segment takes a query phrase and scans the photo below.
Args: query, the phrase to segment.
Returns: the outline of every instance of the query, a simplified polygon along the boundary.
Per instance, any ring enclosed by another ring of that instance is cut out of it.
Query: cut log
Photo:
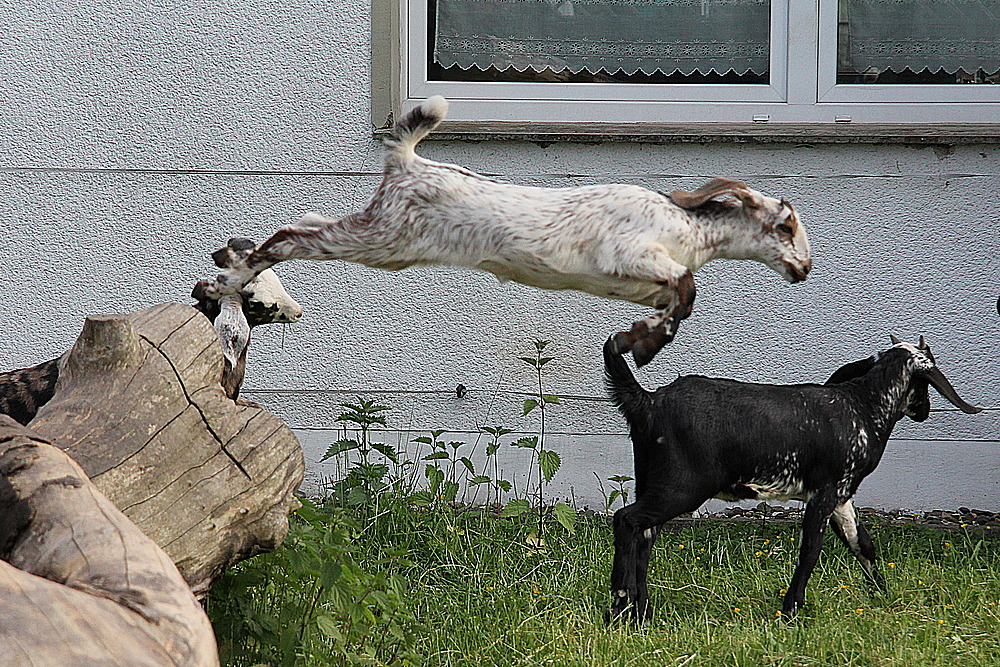
[[[220,384],[224,360],[216,331],[202,313],[181,304],[164,304],[134,314],[89,317],[72,350],[61,359],[55,394],[30,423],[30,428],[71,455],[96,486],[171,557],[197,596],[206,593],[213,580],[238,560],[275,548],[287,534],[287,515],[299,505],[294,495],[304,475],[304,457],[296,437],[280,419],[255,405],[229,400]]]
[[[0,665],[191,665],[204,666],[219,665],[216,644],[208,618],[169,557],[104,497],[69,456],[5,415],[0,417]]]

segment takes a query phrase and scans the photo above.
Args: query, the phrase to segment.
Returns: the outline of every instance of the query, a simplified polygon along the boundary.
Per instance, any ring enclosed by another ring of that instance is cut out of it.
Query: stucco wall
[[[186,302],[194,280],[214,272],[206,254],[236,234],[260,239],[309,210],[337,216],[361,207],[379,179],[379,151],[369,126],[368,7],[358,3],[321,2],[216,4],[144,2],[130,8],[108,1],[0,4],[0,202],[0,316],[6,327],[0,339],[0,368],[17,368],[51,358],[68,349],[87,313],[135,310],[166,299]],[[520,183],[556,186],[622,181],[664,190],[695,187],[712,176],[728,176],[795,203],[810,233],[816,267],[808,282],[792,287],[761,265],[717,261],[698,274],[699,300],[679,336],[639,377],[647,386],[661,384],[681,373],[717,374],[755,381],[819,381],[839,365],[883,348],[890,332],[911,340],[926,334],[943,369],[970,402],[998,406],[1000,319],[996,312],[1000,172],[997,146],[922,147],[851,145],[630,145],[424,142],[420,153]],[[530,432],[535,418],[520,418],[520,392],[530,388],[530,369],[518,360],[537,338],[553,340],[546,388],[569,398],[551,410],[549,428],[567,466],[554,491],[595,498],[592,468],[602,477],[629,471],[629,456],[621,422],[602,398],[599,348],[605,337],[646,313],[642,308],[572,293],[544,293],[463,269],[423,268],[391,273],[335,262],[278,266],[279,274],[307,312],[302,324],[255,330],[246,393],[299,427],[313,459],[328,437],[341,401],[372,392],[394,408],[390,422],[397,428],[473,431],[484,421]],[[922,426],[901,423],[884,466],[862,489],[876,505],[921,508],[971,497],[981,504],[1000,505],[1000,444],[963,442],[998,439],[998,411],[972,416],[940,411]],[[471,390],[463,400],[452,396],[459,382]],[[313,482],[324,473],[314,464]]]

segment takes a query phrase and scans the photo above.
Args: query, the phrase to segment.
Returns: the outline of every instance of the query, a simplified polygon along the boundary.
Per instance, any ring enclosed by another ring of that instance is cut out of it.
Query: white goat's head
[[[747,227],[748,234],[732,247],[732,258],[752,259],[762,262],[793,283],[805,280],[812,267],[809,244],[806,232],[792,204],[784,199],[776,199],[762,194],[738,181],[718,177],[693,192],[676,191],[671,194],[672,201],[682,208],[695,210],[720,197],[734,197],[740,204],[729,204],[742,208],[742,217],[760,224]]]

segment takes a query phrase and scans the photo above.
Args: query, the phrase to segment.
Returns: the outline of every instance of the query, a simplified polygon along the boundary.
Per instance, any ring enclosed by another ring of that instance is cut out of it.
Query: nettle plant
[[[329,489],[332,501],[337,505],[358,506],[370,503],[389,488],[389,464],[380,460],[372,461],[372,453],[376,452],[398,467],[402,465],[395,447],[371,439],[372,429],[386,426],[385,412],[391,408],[358,397],[356,403],[344,403],[340,406],[347,409],[336,419],[344,428],[344,437],[330,445],[320,461],[325,462],[334,458],[341,458],[349,463],[350,452],[356,452],[359,456],[342,479],[332,482]],[[355,437],[347,437],[348,429],[352,426],[357,429]]]
[[[559,404],[559,396],[545,392],[543,385],[543,368],[555,358],[542,356],[550,341],[534,340],[535,355],[531,357],[520,357],[520,360],[534,368],[536,379],[536,392],[534,397],[526,399],[523,404],[523,418],[536,411],[539,416],[539,432],[537,436],[526,436],[511,442],[512,447],[528,449],[531,453],[531,469],[537,469],[537,485],[535,491],[539,514],[538,537],[540,541],[544,527],[544,490],[561,466],[561,459],[558,453],[545,447],[546,423],[546,410],[549,405]],[[570,532],[574,532],[577,517],[574,509],[565,503],[557,502],[552,509],[558,522]],[[501,512],[501,516],[508,517],[518,516],[531,510],[531,504],[528,498],[515,498],[508,501]],[[530,487],[532,474],[530,469],[526,489]]]
[[[408,501],[417,506],[430,506],[442,503],[446,504],[455,502],[460,488],[459,463],[464,470],[463,475],[475,475],[473,462],[467,456],[459,456],[459,451],[466,443],[459,441],[445,442],[439,438],[446,432],[443,430],[431,431],[431,435],[414,438],[412,442],[428,446],[432,451],[420,459],[425,462],[424,475],[428,484],[428,489],[411,494]]]

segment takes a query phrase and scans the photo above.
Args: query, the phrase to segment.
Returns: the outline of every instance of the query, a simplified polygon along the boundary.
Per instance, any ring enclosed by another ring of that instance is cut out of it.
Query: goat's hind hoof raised
[[[658,327],[650,332],[645,336],[635,342],[632,346],[632,355],[637,367],[641,367],[649,363],[664,346],[672,341],[674,336],[663,329]]]
[[[621,355],[629,352],[632,348],[634,340],[632,335],[628,332],[621,331],[611,336],[608,343],[615,354]]]

